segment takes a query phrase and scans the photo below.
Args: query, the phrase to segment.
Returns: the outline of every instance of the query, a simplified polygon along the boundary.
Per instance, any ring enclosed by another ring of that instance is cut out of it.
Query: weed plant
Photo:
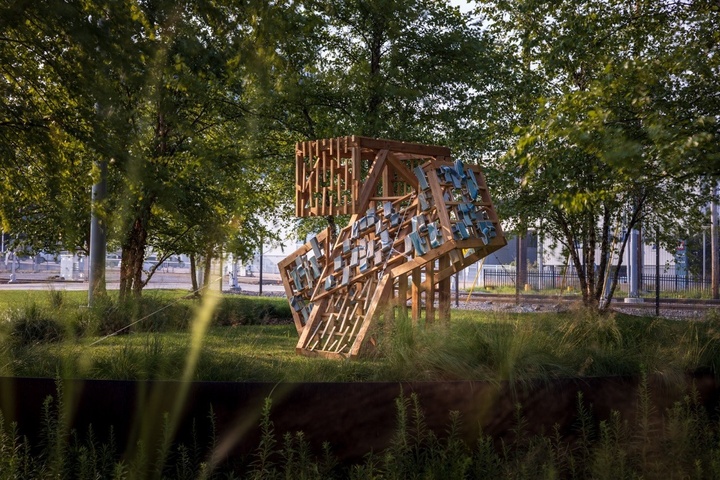
[[[62,323],[51,310],[35,302],[31,302],[22,306],[11,309],[5,312],[5,317],[3,323],[6,333],[13,345],[25,347],[43,343],[60,342],[65,336],[65,328]]]

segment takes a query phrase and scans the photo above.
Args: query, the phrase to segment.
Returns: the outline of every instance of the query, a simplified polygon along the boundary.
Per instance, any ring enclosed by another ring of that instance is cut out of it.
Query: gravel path
[[[522,303],[518,305],[511,303],[488,301],[480,302],[460,302],[459,308],[465,310],[492,311],[511,313],[560,312],[572,310],[577,305],[564,303]],[[694,309],[660,308],[660,316],[663,318],[679,320],[700,320],[705,319],[706,315],[709,311],[704,309]],[[654,316],[655,312],[655,308],[634,308],[630,306],[626,306],[613,304],[611,308],[613,311],[636,316]]]

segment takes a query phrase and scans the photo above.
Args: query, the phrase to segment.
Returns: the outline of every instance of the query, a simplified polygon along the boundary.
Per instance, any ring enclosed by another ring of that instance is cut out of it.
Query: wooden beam
[[[400,161],[391,153],[388,156],[388,162],[402,179],[410,185],[416,190],[418,189],[418,180],[416,176]]]
[[[320,301],[318,302],[314,301],[314,307],[311,312],[310,316],[301,334],[296,347],[296,351],[300,354],[300,350],[307,348],[307,345],[311,339],[317,333],[318,327],[322,321],[322,315],[327,309],[327,301]]]
[[[383,170],[382,179],[382,197],[389,197],[393,196],[393,189],[392,180],[393,174],[392,176],[393,171],[392,167],[388,166]]]
[[[425,157],[450,156],[452,151],[447,147],[410,143],[399,141],[379,139],[357,136],[352,136],[352,141],[356,144],[366,148],[378,150],[383,149],[387,149],[391,151],[419,155]]]
[[[370,303],[370,308],[364,318],[361,326],[356,336],[349,353],[350,358],[354,358],[358,356],[365,338],[376,317],[377,308],[382,308],[387,302],[389,294],[393,286],[392,278],[388,275],[384,275],[380,280],[374,291],[373,297]]]
[[[370,170],[369,174],[362,187],[356,207],[356,213],[361,214],[367,210],[370,198],[376,192],[380,177],[385,168],[388,155],[388,150],[381,150],[377,154]]]
[[[440,222],[443,238],[446,243],[453,241],[452,227],[448,211],[445,205],[442,188],[439,183],[439,179],[435,168],[430,168],[427,174],[429,184],[436,203],[436,213]]]

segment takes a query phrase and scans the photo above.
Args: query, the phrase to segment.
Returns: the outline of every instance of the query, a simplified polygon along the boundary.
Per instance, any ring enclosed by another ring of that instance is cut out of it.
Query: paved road
[[[48,278],[47,273],[18,272],[16,283],[7,283],[9,279],[9,273],[0,274],[0,290],[58,290],[79,291],[88,290],[88,281],[65,281]],[[191,289],[191,283],[187,273],[172,273],[158,272],[151,279],[145,289]],[[263,293],[279,294],[284,292],[283,286],[279,284],[279,275],[268,275],[263,281]],[[239,283],[241,291],[255,293],[259,291],[258,277],[239,277]],[[118,276],[110,272],[108,276],[107,290],[119,290]],[[228,291],[230,286],[226,276],[223,280],[223,290]]]

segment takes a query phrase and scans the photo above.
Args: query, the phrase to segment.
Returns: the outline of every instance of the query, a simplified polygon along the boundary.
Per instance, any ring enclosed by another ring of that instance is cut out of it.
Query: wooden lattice
[[[393,315],[396,308],[406,309],[409,300],[413,322],[420,320],[423,295],[427,323],[436,320],[436,292],[440,319],[448,320],[450,312],[450,276],[507,244],[479,166],[453,162],[448,148],[366,138],[353,137],[298,143],[296,150],[297,169],[296,206],[298,216],[350,214],[350,224],[340,231],[334,245],[330,246],[328,230],[313,239],[280,263],[280,270],[299,334],[298,353],[331,357],[355,357],[359,355],[372,322],[380,315]]]

